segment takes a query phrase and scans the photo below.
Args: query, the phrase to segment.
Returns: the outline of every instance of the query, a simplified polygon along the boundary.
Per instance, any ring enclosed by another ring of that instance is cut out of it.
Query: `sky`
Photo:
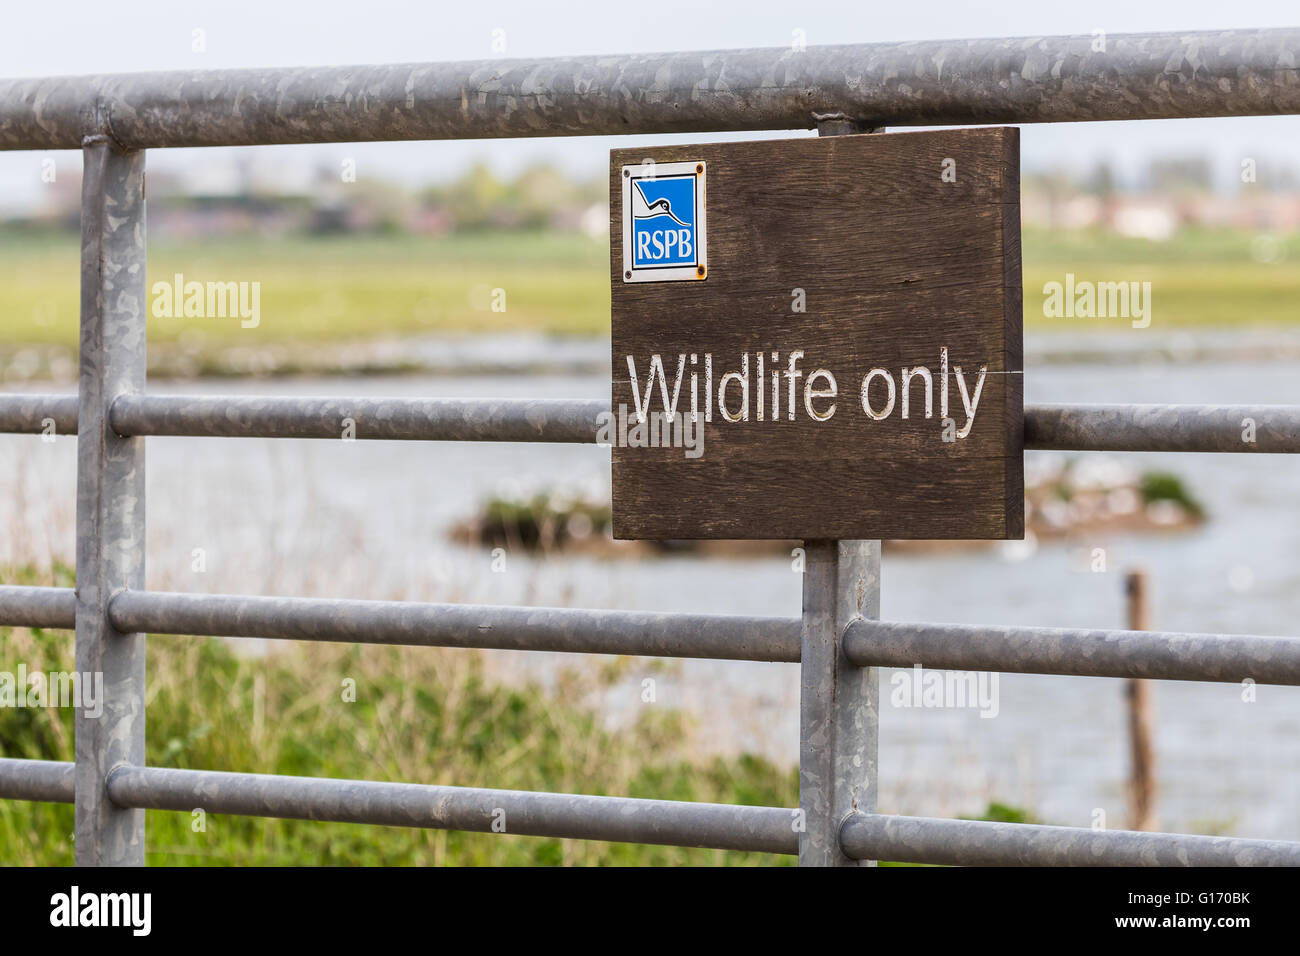
[[[419,62],[492,58],[494,39],[504,38],[506,58],[788,46],[795,30],[802,30],[809,44],[1010,36],[1256,28],[1300,25],[1298,0],[1257,0],[1235,5],[1216,0],[1093,0],[1087,4],[1018,0],[936,0],[878,3],[867,0],[637,0],[526,0],[477,0],[473,3],[403,0],[61,0],[51,4],[4,0],[5,29],[0,32],[0,74],[13,77],[155,70]],[[1221,183],[1234,181],[1243,157],[1300,164],[1300,117],[1240,118],[1025,126],[1022,133],[1022,164],[1027,171],[1064,167],[1084,172],[1101,160],[1111,162],[1122,182],[1133,182],[1151,159],[1206,155]],[[605,169],[610,147],[698,140],[696,136],[591,137],[486,141],[247,147],[256,166],[282,168],[291,176],[353,159],[359,177],[371,175],[418,185],[450,179],[478,160],[506,175],[531,162],[546,158],[583,177]],[[0,153],[0,211],[26,208],[41,196],[41,160],[53,156],[58,171],[79,166],[76,153]],[[201,178],[202,170],[231,164],[233,149],[153,150],[149,166]],[[202,30],[203,50],[195,51],[195,30]],[[754,138],[748,134],[707,139]]]

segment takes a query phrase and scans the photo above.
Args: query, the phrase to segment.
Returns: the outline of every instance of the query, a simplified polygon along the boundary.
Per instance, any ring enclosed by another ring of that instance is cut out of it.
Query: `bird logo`
[[[639,183],[633,183],[633,219],[649,219],[657,216],[666,215],[679,225],[690,228],[689,224],[684,222],[673,213],[670,202],[667,198],[661,198],[652,202],[648,202]]]

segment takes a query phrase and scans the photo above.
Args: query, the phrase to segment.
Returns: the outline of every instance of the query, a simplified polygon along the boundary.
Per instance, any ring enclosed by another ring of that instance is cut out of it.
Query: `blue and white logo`
[[[638,268],[646,267],[694,265],[696,260],[695,197],[695,176],[653,179],[632,179],[634,266]]]
[[[623,169],[624,281],[657,281],[706,278],[704,205],[705,165],[701,162],[658,164],[649,162]]]

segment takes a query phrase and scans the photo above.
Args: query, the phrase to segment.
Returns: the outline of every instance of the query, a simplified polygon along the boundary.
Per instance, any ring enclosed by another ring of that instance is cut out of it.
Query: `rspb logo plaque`
[[[622,166],[623,278],[624,282],[651,282],[706,279],[708,274],[706,252],[706,164],[702,161],[663,163],[646,162]]]

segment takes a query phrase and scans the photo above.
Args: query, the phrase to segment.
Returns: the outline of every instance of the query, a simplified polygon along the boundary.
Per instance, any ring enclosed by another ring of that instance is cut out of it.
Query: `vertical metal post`
[[[840,848],[839,831],[843,819],[853,811],[869,813],[876,811],[878,747],[878,682],[875,668],[857,668],[846,659],[841,645],[845,626],[859,617],[880,618],[880,541],[807,541],[805,546],[805,573],[803,583],[800,726],[800,809],[804,828],[799,841],[799,864],[827,866],[874,865],[874,861],[853,861]],[[817,129],[820,136],[883,131],[842,116],[821,118]]]
[[[116,633],[107,617],[108,602],[117,589],[144,587],[145,523],[145,439],[117,437],[108,424],[108,409],[118,396],[142,391],[145,379],[147,294],[144,179],[145,153],[120,151],[101,136],[87,139],[83,150],[80,351],[78,441],[76,581],[76,668],[81,675],[103,675],[103,702],[97,717],[83,708],[77,712],[75,739],[75,856],[77,865],[144,865],[144,811],[117,807],[107,796],[105,782],[109,771],[118,764],[145,764],[145,635]]]
[[[845,626],[859,618],[879,619],[880,541],[810,541],[805,543],[801,677],[800,811],[805,829],[799,840],[799,865],[844,866],[860,865],[842,852],[838,832],[845,817],[855,811],[870,813],[876,810],[878,746],[878,685],[876,668],[859,668],[847,660],[841,644]]]

